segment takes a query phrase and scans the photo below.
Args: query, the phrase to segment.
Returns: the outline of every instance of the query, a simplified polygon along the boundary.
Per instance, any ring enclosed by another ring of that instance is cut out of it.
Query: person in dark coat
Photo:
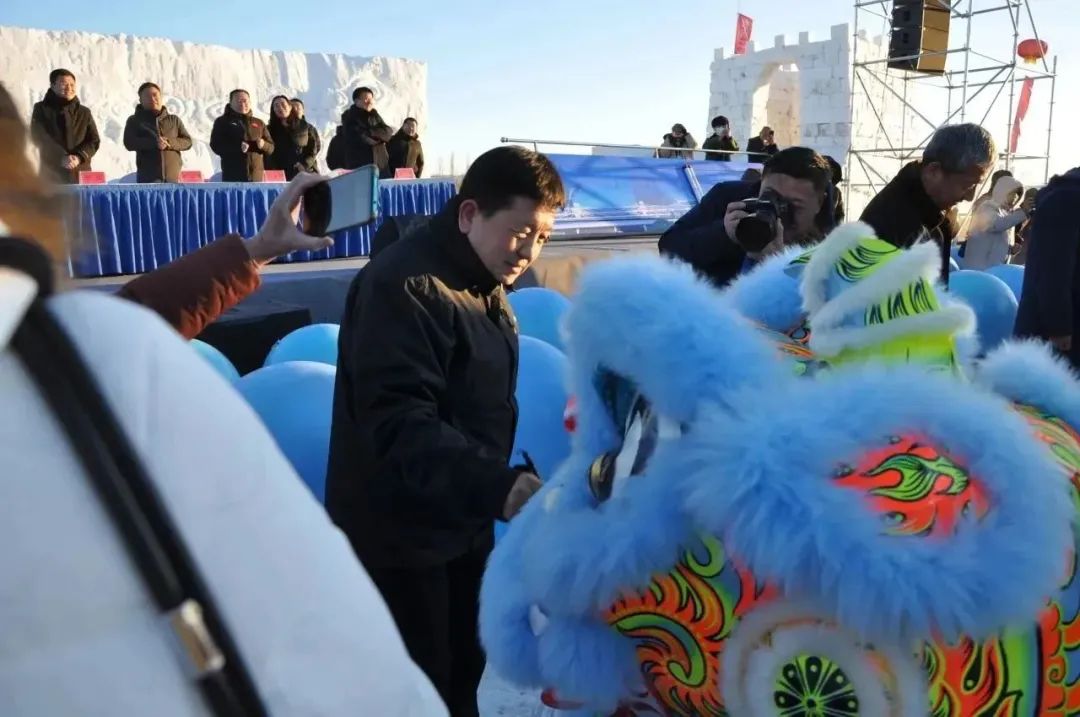
[[[724,150],[730,152],[737,152],[740,148],[730,132],[730,124],[727,118],[723,116],[716,116],[711,122],[713,134],[706,139],[703,145],[703,149],[710,150]],[[732,154],[706,153],[704,159],[712,161],[732,161]]]
[[[393,176],[397,169],[412,169],[418,179],[422,176],[424,164],[424,158],[422,145],[417,133],[418,122],[413,118],[407,118],[403,123],[401,129],[393,136],[388,145],[389,161],[389,175]]]
[[[191,149],[192,141],[180,117],[170,114],[163,104],[160,88],[152,82],[145,82],[139,87],[138,94],[140,101],[133,114],[126,122],[123,139],[125,148],[136,153],[137,183],[177,182],[183,165],[181,152]]]
[[[251,115],[249,92],[237,88],[231,92],[223,114],[215,120],[212,130],[210,143],[211,149],[221,158],[222,182],[261,182],[264,175],[264,158],[274,153],[274,145],[265,122]]]
[[[305,164],[307,171],[314,172],[318,172],[318,156],[321,150],[322,141],[318,129],[309,122],[306,121],[305,115],[306,112],[304,104],[299,98],[293,98],[289,100],[293,113],[297,119],[305,121],[308,129],[308,142],[309,152],[305,153]]]
[[[1047,341],[1071,361],[1074,368],[1080,369],[1080,249],[1080,168],[1074,168],[1063,175],[1054,177],[1047,186],[1039,190],[1031,220],[1031,235],[1028,241],[1023,288],[1015,326],[1017,336],[1039,338]]]
[[[834,208],[834,223],[837,227],[844,222],[846,214],[840,185],[843,183],[843,169],[839,163],[833,157],[825,155],[825,158],[830,167],[831,173],[831,179],[834,190],[833,204]]]
[[[922,160],[910,163],[871,200],[863,212],[861,220],[873,227],[878,237],[898,247],[908,248],[925,239],[939,244],[941,257],[941,275],[946,282],[950,271],[951,246],[958,232],[955,208],[961,201],[973,201],[977,189],[984,181],[996,162],[997,152],[993,137],[979,125],[969,123],[942,127],[934,134],[923,153]]]
[[[358,274],[350,288],[341,325],[325,503],[332,520],[342,529],[387,603],[414,661],[426,672],[455,717],[477,717],[477,688],[486,663],[477,632],[479,588],[486,561],[494,543],[493,520],[512,518],[542,483],[527,467],[510,467],[517,415],[518,336],[515,316],[504,292],[538,256],[553,227],[555,214],[565,201],[564,187],[553,164],[542,155],[518,146],[503,146],[482,154],[469,168],[457,197],[423,227],[385,249]]]
[[[765,165],[761,182],[723,182],[714,186],[701,201],[662,235],[659,241],[660,252],[690,264],[703,276],[719,287],[725,286],[740,274],[750,269],[766,256],[781,251],[785,246],[808,245],[820,240],[833,228],[834,211],[831,201],[831,171],[826,159],[812,149],[793,147],[778,153]],[[735,226],[748,215],[743,210],[743,200],[770,194],[779,195],[790,207],[790,222],[781,221],[782,231],[763,252],[748,252],[736,241]]]
[[[350,170],[373,164],[379,169],[381,178],[389,178],[389,157],[387,144],[395,133],[379,114],[374,105],[374,93],[369,87],[359,87],[353,93],[353,105],[341,115],[342,155],[341,168]]]
[[[76,78],[71,71],[60,68],[52,71],[49,76],[50,87],[43,99],[34,105],[31,118],[31,134],[41,154],[41,170],[49,179],[62,183],[78,183],[79,172],[92,170],[91,160],[99,149],[100,139],[96,124],[89,108],[81,105],[76,93]]]
[[[297,116],[289,99],[282,94],[273,98],[268,128],[274,147],[272,154],[266,158],[267,169],[283,170],[289,181],[299,173],[316,171],[317,142],[312,142],[312,127],[301,117]]]
[[[758,136],[749,139],[747,146],[748,157],[749,161],[757,163],[763,163],[778,152],[780,150],[775,143],[775,137],[773,129],[765,125],[762,129]]]

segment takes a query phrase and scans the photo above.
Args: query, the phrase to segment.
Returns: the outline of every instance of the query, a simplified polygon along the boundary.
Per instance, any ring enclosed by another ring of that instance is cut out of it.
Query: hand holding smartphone
[[[303,196],[303,220],[302,225],[304,233],[313,236],[322,236],[371,222],[378,216],[378,171],[375,165],[369,165],[313,185],[305,189]]]

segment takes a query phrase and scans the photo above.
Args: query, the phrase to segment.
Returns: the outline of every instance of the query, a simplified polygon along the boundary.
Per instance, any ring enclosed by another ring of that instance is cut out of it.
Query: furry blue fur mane
[[[1062,468],[1032,435],[1029,427],[1000,394],[1051,409],[1080,426],[1080,388],[1054,392],[1063,370],[1034,348],[1005,350],[987,360],[976,386],[912,366],[861,366],[798,379],[753,321],[784,331],[802,316],[797,283],[787,271],[794,253],[773,259],[722,294],[697,279],[688,267],[641,255],[589,266],[566,321],[571,391],[578,399],[578,424],[569,458],[513,522],[491,558],[481,592],[481,637],[493,667],[519,685],[552,687],[602,710],[639,688],[641,679],[632,643],[606,624],[600,615],[620,595],[645,588],[653,575],[669,570],[682,547],[693,545],[702,534],[715,536],[761,580],[777,585],[784,594],[814,606],[866,640],[904,645],[936,635],[984,637],[1012,624],[1032,620],[1057,587],[1072,540],[1070,486]],[[888,535],[860,492],[835,488],[834,472],[894,435],[920,434],[963,464],[988,492],[994,506],[982,520],[961,520],[953,535],[937,539]],[[660,413],[687,427],[680,438],[660,444],[643,473],[628,479],[624,490],[601,504],[591,493],[586,475],[595,458],[620,447],[622,437],[593,383],[600,368],[630,379]],[[1018,367],[1052,376],[1049,380],[1015,378]],[[547,618],[541,630],[533,620],[538,611]]]

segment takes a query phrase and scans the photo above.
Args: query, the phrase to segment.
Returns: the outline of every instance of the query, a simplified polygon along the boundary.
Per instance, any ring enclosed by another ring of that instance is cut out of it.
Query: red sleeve
[[[155,311],[188,340],[193,338],[226,311],[255,291],[261,284],[257,263],[252,260],[240,235],[227,235],[219,240],[125,284],[117,295]]]

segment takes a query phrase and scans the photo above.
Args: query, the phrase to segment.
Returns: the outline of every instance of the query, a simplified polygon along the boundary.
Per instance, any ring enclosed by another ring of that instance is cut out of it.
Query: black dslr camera
[[[744,200],[744,211],[750,215],[740,220],[736,227],[735,240],[747,253],[760,253],[776,236],[778,219],[787,227],[794,226],[794,209],[783,196],[771,189],[765,189],[758,198]]]

